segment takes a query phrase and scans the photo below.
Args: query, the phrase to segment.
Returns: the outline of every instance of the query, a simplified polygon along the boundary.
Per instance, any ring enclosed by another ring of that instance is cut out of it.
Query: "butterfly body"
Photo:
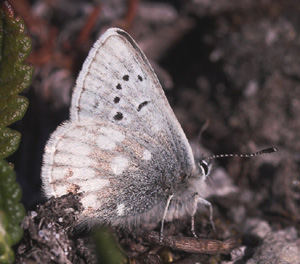
[[[127,33],[119,29],[110,29],[97,41],[87,57],[77,81],[72,98],[72,104],[70,110],[70,120],[58,127],[46,145],[42,173],[43,184],[46,195],[58,197],[69,192],[81,193],[84,210],[80,216],[80,222],[92,226],[96,224],[106,224],[118,226],[137,225],[143,221],[159,222],[165,210],[168,197],[172,197],[166,219],[172,219],[193,211],[195,206],[194,198],[195,194],[203,194],[205,190],[205,175],[195,161],[190,145],[167,100],[155,74],[145,56]]]

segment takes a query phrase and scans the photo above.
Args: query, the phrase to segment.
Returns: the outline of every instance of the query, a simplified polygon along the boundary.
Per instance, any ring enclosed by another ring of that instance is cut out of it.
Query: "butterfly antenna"
[[[279,150],[275,147],[269,147],[271,148],[264,149],[260,151],[252,153],[246,154],[222,154],[212,155],[205,158],[202,160],[208,161],[212,160],[212,159],[228,157],[236,157],[247,158],[264,154],[268,154],[273,153],[278,151]]]
[[[205,120],[205,122],[202,126],[198,134],[197,139],[197,144],[200,144],[202,135],[205,130],[209,127],[210,121],[208,118]]]

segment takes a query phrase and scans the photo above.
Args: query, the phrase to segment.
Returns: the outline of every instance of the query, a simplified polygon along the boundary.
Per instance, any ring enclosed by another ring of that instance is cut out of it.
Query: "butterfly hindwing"
[[[174,184],[172,176],[179,174],[182,169],[175,152],[169,151],[172,147],[165,138],[158,137],[154,138],[127,128],[118,126],[109,122],[100,122],[95,125],[89,121],[66,122],[53,133],[45,149],[44,162],[42,177],[47,196],[53,196],[58,197],[69,192],[82,193],[82,201],[84,210],[81,218],[99,219],[103,222],[113,223],[116,219],[141,214],[152,209],[160,203],[169,184]]]

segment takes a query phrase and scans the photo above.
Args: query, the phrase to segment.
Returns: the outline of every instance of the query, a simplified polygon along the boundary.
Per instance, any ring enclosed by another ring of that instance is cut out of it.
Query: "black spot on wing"
[[[123,118],[123,114],[121,112],[117,112],[114,116],[113,118],[118,121],[122,120]]]
[[[143,79],[139,74],[138,77],[139,81],[141,81],[142,83]]]
[[[124,81],[128,81],[129,79],[129,75],[124,75],[123,78]]]
[[[137,109],[137,111],[139,111],[149,103],[149,101],[145,101],[140,104],[139,105]]]
[[[119,103],[120,99],[120,97],[115,97],[114,99],[114,103]]]
[[[116,86],[117,89],[120,90],[122,89],[122,87],[120,83],[119,82]]]

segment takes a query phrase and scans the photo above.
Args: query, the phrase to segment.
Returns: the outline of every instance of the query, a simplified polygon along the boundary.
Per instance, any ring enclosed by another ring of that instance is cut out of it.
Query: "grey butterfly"
[[[211,204],[202,198],[205,191],[205,181],[210,166],[205,160],[199,161],[195,160],[189,143],[166,98],[157,77],[145,56],[131,37],[121,29],[113,28],[107,31],[94,45],[82,67],[73,93],[70,111],[70,119],[57,128],[50,138],[45,148],[42,176],[44,190],[47,196],[60,196],[69,192],[82,193],[82,203],[84,208],[79,221],[91,227],[97,224],[123,227],[128,226],[136,226],[144,222],[161,222],[161,232],[165,220],[171,220],[189,213],[192,217],[192,231],[194,235],[194,217],[199,202],[209,206],[212,219]]]

